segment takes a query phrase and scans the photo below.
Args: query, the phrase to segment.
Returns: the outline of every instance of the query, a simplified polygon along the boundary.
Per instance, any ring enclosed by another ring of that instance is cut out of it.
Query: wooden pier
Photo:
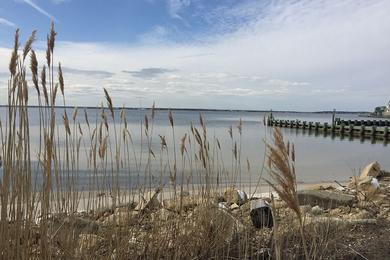
[[[342,120],[338,118],[333,118],[331,123],[324,123],[307,121],[295,120],[283,120],[275,119],[272,114],[267,117],[267,125],[285,128],[300,129],[311,132],[311,133],[327,135],[355,138],[365,139],[369,139],[373,141],[380,140],[384,141],[386,144],[390,139],[389,129],[390,125],[390,120]]]

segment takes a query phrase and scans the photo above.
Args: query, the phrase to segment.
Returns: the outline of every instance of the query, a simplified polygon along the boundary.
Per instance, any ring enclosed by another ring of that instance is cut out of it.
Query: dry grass
[[[129,128],[125,109],[121,109],[119,117],[109,92],[104,89],[107,108],[102,105],[94,121],[90,120],[88,111],[84,110],[84,121],[80,121],[80,112],[76,107],[71,114],[65,107],[61,116],[57,114],[58,95],[62,95],[62,105],[66,106],[66,85],[61,65],[55,70],[54,63],[55,31],[53,23],[48,34],[45,64],[39,66],[36,53],[31,49],[37,33],[32,33],[20,54],[19,31],[15,33],[15,41],[9,66],[8,94],[6,120],[0,126],[1,136],[1,158],[3,173],[0,184],[0,253],[2,259],[46,259],[55,258],[74,259],[110,258],[127,259],[143,258],[188,259],[224,258],[235,259],[263,259],[269,254],[281,258],[290,257],[301,258],[301,250],[294,249],[302,238],[306,258],[326,255],[329,250],[307,250],[305,239],[318,239],[331,233],[331,229],[312,232],[303,229],[303,217],[297,200],[294,160],[294,149],[285,144],[279,130],[274,130],[274,146],[268,145],[270,175],[273,181],[269,183],[293,211],[300,225],[284,227],[283,221],[278,221],[278,230],[274,237],[270,229],[256,230],[250,223],[248,203],[233,215],[215,206],[224,188],[221,184],[241,186],[241,158],[243,127],[242,121],[228,129],[231,145],[228,150],[231,154],[230,172],[221,160],[223,148],[217,137],[210,138],[203,115],[199,116],[199,126],[191,125],[189,131],[176,140],[174,114],[169,110],[167,122],[171,130],[171,137],[157,135],[160,143],[159,152],[153,145],[153,133],[156,110],[154,103],[149,113],[140,122],[141,151],[137,150],[133,137],[136,130]],[[37,150],[31,148],[31,139],[29,117],[29,82],[25,76],[28,65],[31,71],[32,83],[37,96],[39,119],[39,145]],[[160,200],[171,199],[176,206],[169,209],[144,209],[135,214],[134,204],[143,200],[145,195],[156,190],[165,189],[166,193],[155,194]],[[90,175],[85,192],[81,191],[77,184],[81,177],[79,164],[85,158]],[[121,181],[120,177],[124,172],[128,175],[126,186]],[[256,171],[246,159],[246,172]],[[84,212],[77,212],[82,201],[86,202]],[[106,220],[113,216],[112,222],[102,225],[100,219]],[[315,248],[322,248],[327,241],[320,241]],[[160,161],[157,169],[152,167],[154,161]],[[278,243],[271,244],[272,235]],[[190,192],[193,197],[189,199],[185,192]],[[62,124],[58,123],[57,118],[62,118]],[[86,124],[86,128],[81,127],[82,122]],[[30,56],[29,66],[26,60]],[[300,232],[300,238],[295,237]]]

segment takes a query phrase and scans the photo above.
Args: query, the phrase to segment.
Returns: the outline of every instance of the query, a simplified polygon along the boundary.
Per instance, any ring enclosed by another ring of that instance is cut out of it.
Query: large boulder
[[[341,206],[352,206],[355,201],[355,196],[336,192],[321,190],[303,190],[298,192],[298,197],[300,205],[306,205],[308,204],[312,206],[319,206],[325,209],[334,208]]]

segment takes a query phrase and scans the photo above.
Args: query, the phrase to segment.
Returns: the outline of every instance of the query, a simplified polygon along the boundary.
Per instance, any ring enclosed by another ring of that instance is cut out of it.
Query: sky
[[[41,66],[44,62],[45,40],[52,20],[58,34],[56,40],[55,63],[61,62],[64,72],[67,104],[81,106],[98,106],[104,99],[103,87],[111,94],[115,106],[148,107],[155,101],[157,107],[180,108],[194,108],[315,111],[325,110],[372,111],[375,106],[384,105],[390,100],[390,0],[145,0],[0,0],[0,104],[5,104],[8,75],[8,65],[15,29],[20,28],[23,41],[27,39],[32,30],[39,30],[34,46]],[[37,104],[31,93],[30,104]]]

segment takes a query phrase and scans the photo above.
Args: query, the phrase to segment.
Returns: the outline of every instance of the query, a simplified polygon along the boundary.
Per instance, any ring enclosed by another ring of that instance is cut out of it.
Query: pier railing
[[[316,133],[321,133],[325,135],[335,135],[353,137],[364,139],[378,140],[382,140],[386,142],[390,139],[389,130],[390,124],[390,120],[343,120],[336,118],[330,123],[324,122],[326,123],[307,121],[295,120],[291,120],[275,119],[272,114],[267,117],[267,122],[266,120],[268,126],[274,126],[284,128],[292,128],[306,130]]]

